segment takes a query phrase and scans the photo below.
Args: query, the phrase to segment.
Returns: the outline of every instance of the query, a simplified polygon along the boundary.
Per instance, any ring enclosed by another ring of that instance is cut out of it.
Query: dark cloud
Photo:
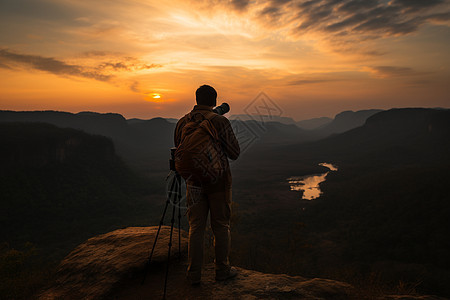
[[[374,38],[379,38],[391,35],[403,35],[415,32],[423,25],[430,21],[449,21],[450,15],[448,0],[320,0],[301,0],[297,2],[289,1],[271,1],[268,5],[264,5],[260,12],[260,22],[266,22],[272,29],[276,23],[281,27],[289,26],[293,35],[298,36],[311,31],[327,34],[327,38],[331,39],[335,38],[344,39],[352,35],[367,36]],[[251,1],[249,5],[254,5]]]
[[[351,15],[343,20],[338,22],[333,23],[323,28],[327,31],[334,32],[335,32],[343,30],[349,28],[362,22],[368,19],[369,15],[361,13],[362,14],[357,14]]]
[[[362,53],[369,56],[382,56],[387,54],[386,52],[382,52],[377,50],[373,50],[369,51],[366,51]]]
[[[373,66],[368,68],[370,68],[370,69],[379,75],[385,77],[402,76],[413,75],[415,74],[414,70],[408,67],[387,66]]]
[[[82,53],[81,56],[84,57],[91,57],[106,56],[110,55],[110,53],[105,51],[91,50],[93,51],[87,51]]]
[[[0,68],[7,69],[12,69],[12,68],[5,64],[3,64],[0,60]]]
[[[162,65],[156,64],[145,64],[134,58],[124,58],[123,61],[107,62],[101,63],[95,67],[91,67],[72,64],[50,57],[45,57],[36,55],[22,54],[16,53],[6,49],[0,49],[0,68],[7,68],[11,69],[17,67],[27,68],[47,72],[61,76],[71,76],[88,78],[103,81],[109,81],[115,77],[110,74],[113,71],[125,71],[130,72],[140,70],[150,69],[163,67]],[[96,56],[103,56],[103,52],[91,52]]]
[[[413,80],[406,82],[409,83],[411,85],[416,86],[423,85],[427,85],[433,83],[433,81],[429,80],[421,79],[417,79],[419,80]]]
[[[428,20],[441,21],[449,21],[450,19],[450,12],[445,12],[443,13],[438,13],[429,15],[426,17]]]
[[[269,28],[288,28],[293,36],[300,36],[308,32],[319,32],[327,35],[328,39],[338,38],[343,39],[351,35],[368,36],[379,38],[394,35],[405,35],[417,31],[421,26],[430,21],[449,21],[450,14],[449,0],[276,0],[266,1],[232,0],[228,2],[229,9],[241,12],[255,6],[259,12],[256,17]]]
[[[372,31],[379,32],[386,32],[390,34],[407,34],[413,32],[417,30],[421,24],[421,19],[418,18],[397,23],[389,23],[391,18],[383,16],[373,18],[367,21],[360,24],[354,28],[355,31],[362,32],[368,32]]]
[[[0,63],[5,64],[11,68],[11,64],[37,70],[43,71],[62,76],[72,76],[88,78],[103,81],[109,81],[112,77],[112,76],[93,71],[85,70],[82,66],[69,64],[51,57],[44,57],[36,55],[30,55],[14,53],[6,49],[0,49]]]
[[[280,13],[280,8],[276,6],[266,6],[261,12],[260,14],[263,15],[278,16]]]
[[[348,1],[344,3],[339,7],[339,11],[344,12],[350,13],[354,13],[365,10],[374,8],[374,7],[378,6],[378,1],[376,0],[351,0],[353,1]]]
[[[41,20],[47,23],[58,22],[59,26],[63,23],[69,25],[74,25],[77,23],[75,19],[84,13],[72,6],[69,10],[65,1],[47,1],[25,0],[1,0],[0,7],[0,18],[7,17],[13,17],[16,19]]]
[[[395,5],[399,5],[412,10],[420,10],[424,8],[427,8],[436,6],[444,3],[446,1],[444,0],[394,0],[393,3]]]
[[[246,9],[249,4],[249,0],[231,0],[231,4],[233,8],[239,11],[242,11]]]
[[[309,84],[322,83],[327,82],[334,81],[336,80],[326,79],[303,79],[299,80],[288,81],[287,85],[304,85]]]
[[[122,70],[123,71],[131,71],[148,69],[159,68],[163,66],[159,64],[144,64],[137,62],[138,63],[120,62],[107,62],[100,64],[97,69],[112,69],[116,71]]]
[[[129,70],[129,67],[125,64],[121,62],[114,63],[108,62],[106,63],[102,63],[99,67],[99,69],[111,68],[115,70]]]
[[[138,81],[134,81],[129,87],[131,91],[138,93],[140,92],[139,89],[139,83]]]

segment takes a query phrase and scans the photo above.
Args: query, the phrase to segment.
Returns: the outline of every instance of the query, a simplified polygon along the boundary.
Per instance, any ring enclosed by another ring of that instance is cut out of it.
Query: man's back
[[[230,121],[225,117],[221,115],[215,114],[210,120],[218,134],[219,142],[222,150],[228,159],[236,160],[240,154],[240,150],[238,142],[234,134]],[[191,112],[180,119],[177,123],[174,135],[174,143],[177,148],[180,145],[182,137],[182,132],[184,127],[188,123],[190,115],[198,113],[206,117],[208,113],[212,113],[212,107],[203,105],[195,105]],[[221,185],[226,184],[231,184],[231,174],[228,161],[226,158],[225,163],[225,168],[224,177],[218,180],[217,184]],[[194,185],[199,185],[200,183],[191,181],[190,183]],[[205,186],[205,182],[201,185]]]
[[[237,273],[235,269],[230,266],[229,262],[230,242],[231,244],[230,225],[232,196],[231,189],[231,174],[228,159],[237,159],[240,153],[239,145],[228,119],[218,114],[214,114],[212,109],[216,104],[217,92],[210,86],[204,85],[196,90],[196,98],[197,104],[191,112],[179,120],[176,126],[174,134],[174,141],[177,151],[186,152],[180,144],[185,141],[187,133],[191,129],[187,126],[184,132],[183,128],[190,122],[194,115],[199,117],[199,121],[208,120],[217,132],[217,138],[221,150],[221,155],[225,161],[225,171],[223,176],[218,178],[214,183],[197,182],[193,180],[186,180],[186,190],[187,214],[189,222],[189,264],[187,272],[188,280],[193,284],[200,284],[203,258],[204,236],[208,217],[210,213],[210,222],[214,235],[216,280],[225,280],[235,277]],[[200,130],[208,130],[212,128],[208,127]],[[203,138],[196,141],[205,141]]]

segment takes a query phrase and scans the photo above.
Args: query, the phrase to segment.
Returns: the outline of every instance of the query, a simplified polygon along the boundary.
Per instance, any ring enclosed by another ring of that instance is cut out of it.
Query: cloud
[[[311,36],[315,39],[320,39],[324,41],[351,41],[355,44],[354,40],[365,41],[392,36],[401,36],[416,32],[425,24],[433,21],[444,22],[450,20],[450,6],[448,0],[318,0],[276,0],[268,1],[256,0],[254,1],[238,1],[245,3],[245,8],[249,12],[248,17],[255,18],[262,26],[271,30],[277,30],[288,39],[301,39],[305,35]],[[229,3],[230,10],[235,11],[234,1]]]
[[[136,63],[116,62],[104,62],[106,63],[102,63],[96,68],[101,69],[111,69],[117,71],[131,71],[142,70],[149,69],[160,68],[163,66],[160,64],[150,64]]]
[[[242,11],[246,9],[249,4],[249,0],[231,0],[231,2],[230,2],[234,9],[239,10],[237,11]]]
[[[129,87],[130,90],[137,93],[140,93],[139,86],[139,82],[137,81],[135,81],[131,83]]]
[[[382,78],[389,77],[394,77],[405,76],[414,75],[417,73],[411,68],[407,67],[387,66],[371,66],[373,67],[368,67],[368,71]]]
[[[20,54],[12,52],[6,49],[0,49],[0,63],[7,65],[11,68],[15,65],[20,65],[20,66],[50,73],[61,76],[71,76],[87,78],[102,81],[109,81],[112,77],[111,75],[103,74],[99,72],[87,70],[79,65],[68,64],[64,62],[51,57],[46,57],[35,55]]]
[[[376,0],[351,0],[353,1],[348,1],[343,4],[339,7],[339,11],[342,12],[351,13],[355,13],[369,9],[376,7],[378,5],[378,1]]]
[[[323,83],[332,81],[336,81],[337,80],[325,79],[315,79],[311,80],[305,79],[301,79],[303,80],[296,80],[288,82],[287,85],[304,85],[308,84]]]
[[[12,69],[12,68],[5,64],[0,61],[0,68],[7,69]]]
[[[118,61],[114,60],[99,63],[93,67],[86,65],[69,64],[63,61],[50,57],[45,57],[37,55],[21,54],[13,52],[7,49],[0,49],[0,67],[12,69],[18,66],[46,72],[61,76],[69,76],[80,77],[102,81],[110,81],[116,76],[111,73],[116,72],[130,72],[149,69],[159,68],[163,66],[159,64],[146,64],[134,58],[128,57]],[[108,55],[108,52],[96,51],[92,51],[81,54],[85,57],[103,57]]]
[[[107,56],[111,54],[110,52],[94,50],[90,51],[86,51],[84,52],[79,56],[84,57],[98,57]]]
[[[393,3],[409,9],[414,11],[424,9],[422,8],[427,8],[443,4],[445,3],[445,0],[398,0],[394,0]]]

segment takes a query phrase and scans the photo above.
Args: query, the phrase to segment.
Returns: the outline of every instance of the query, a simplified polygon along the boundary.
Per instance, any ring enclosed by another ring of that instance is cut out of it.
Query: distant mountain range
[[[341,133],[349,130],[363,125],[367,119],[373,115],[382,111],[377,109],[372,109],[370,110],[362,110],[354,112],[355,111],[345,111],[338,114],[335,117],[331,122],[324,124],[315,130],[322,136],[327,136],[332,134]]]
[[[268,115],[250,115],[242,114],[232,115],[228,118],[231,120],[250,121],[255,121],[264,123],[267,122],[276,122],[288,125],[295,125],[302,129],[309,130],[315,130],[323,135],[327,135],[335,133],[340,133],[353,128],[363,125],[366,119],[372,115],[381,111],[383,111],[378,109],[370,109],[372,110],[346,111],[342,112],[336,115],[334,119],[326,117],[321,117],[297,121],[296,121],[289,117],[274,116]]]
[[[241,212],[251,229],[243,232],[258,236],[261,228],[270,232],[268,220],[276,224],[296,222],[302,224],[300,237],[302,246],[294,247],[302,259],[288,260],[296,265],[297,270],[319,271],[326,264],[353,271],[360,269],[367,273],[386,274],[397,280],[405,275],[410,282],[421,282],[422,290],[450,295],[450,245],[447,238],[450,233],[450,198],[447,185],[450,180],[450,109],[403,108],[383,111],[369,110],[339,113],[333,120],[311,130],[301,129],[296,123],[286,124],[277,121],[231,120],[244,154],[233,166],[233,190]],[[127,120],[118,114],[102,114],[86,112],[77,114],[50,111],[24,112],[0,111],[0,136],[7,147],[0,148],[3,175],[0,185],[9,199],[2,204],[1,234],[15,240],[15,232],[9,232],[10,224],[14,224],[22,241],[47,241],[37,235],[42,227],[49,233],[48,240],[61,241],[61,231],[67,236],[75,236],[79,229],[86,233],[97,225],[96,230],[119,225],[125,219],[134,221],[138,212],[141,220],[146,220],[149,210],[144,213],[145,201],[141,194],[142,184],[114,153],[117,152],[135,166],[148,174],[166,172],[168,168],[169,149],[173,144],[174,123],[162,118],[146,120],[134,119]],[[338,171],[330,173],[320,187],[324,194],[316,200],[305,203],[291,196],[286,177],[321,172],[320,161],[337,164]],[[268,244],[257,243],[268,252],[263,258],[270,257],[278,239],[271,231]],[[159,173],[154,187],[165,196],[161,177]],[[64,226],[54,231],[51,219]],[[268,202],[274,209],[263,211]],[[152,184],[150,179],[143,186]],[[293,220],[287,217],[292,212]]]
[[[285,117],[268,115],[258,115],[240,114],[230,115],[229,118],[231,120],[247,121],[268,122],[278,122],[284,124],[290,125],[292,124],[296,124],[296,123],[293,119],[289,117]]]
[[[437,160],[450,157],[450,110],[417,108],[406,108],[404,109],[392,109],[374,114],[365,121],[364,125],[330,137],[317,142],[313,147],[315,147],[332,158],[354,161],[359,158],[367,161],[368,158],[386,161],[393,163],[400,161],[413,163],[418,160]],[[366,111],[366,115],[373,111]]]
[[[73,113],[54,111],[0,111],[0,122],[38,122],[49,123],[62,128],[72,128],[82,130],[88,133],[102,135],[111,138],[114,142],[117,153],[136,166],[142,166],[145,168],[158,169],[166,169],[167,162],[164,158],[168,158],[169,148],[173,146],[173,132],[175,125],[162,118],[156,118],[149,120],[142,120],[136,119],[126,120],[122,115],[110,113],[105,114],[90,112]]]
[[[318,117],[320,118],[316,118],[304,120],[296,122],[296,125],[301,128],[305,129],[310,130],[316,129],[321,127],[332,122],[333,120],[332,118],[326,117]]]
[[[0,122],[43,122],[53,124],[60,127],[79,129],[92,134],[103,135],[112,139],[118,154],[123,157],[134,166],[138,166],[145,169],[160,170],[166,170],[169,156],[169,150],[173,145],[173,134],[176,119],[153,118],[149,120],[135,119],[126,119],[120,114],[109,113],[105,114],[90,112],[73,113],[54,111],[0,111]],[[244,115],[235,115],[230,117],[231,122],[241,146],[245,150],[257,145],[263,145],[267,146],[274,145],[303,143],[322,139],[331,135],[345,132],[363,125],[367,119],[382,112],[382,110],[345,111],[339,114],[333,119],[325,118],[318,118],[296,122],[290,118],[284,117],[277,117],[261,116],[260,120],[256,120]]]

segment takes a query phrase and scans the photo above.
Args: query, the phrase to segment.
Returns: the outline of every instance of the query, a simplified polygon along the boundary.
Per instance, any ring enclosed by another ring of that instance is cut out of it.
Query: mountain
[[[144,122],[149,120],[146,120],[137,118],[133,118],[131,119],[127,119],[127,122],[130,124],[139,123]],[[174,118],[162,118],[164,119],[168,122],[171,123],[175,123],[175,125],[178,121],[178,119]]]
[[[122,156],[130,165],[141,170],[166,171],[170,153],[169,149],[174,146],[173,135],[175,124],[163,118],[154,118],[149,120],[135,119],[127,120],[118,114],[105,114],[86,112],[74,114],[65,112],[49,111],[16,112],[12,111],[0,111],[0,121],[7,122],[46,122],[60,127],[80,129],[88,133],[103,135],[112,139],[118,154]],[[251,145],[257,144],[261,145],[296,142],[311,140],[311,133],[296,127],[293,123],[289,125],[273,121],[257,121],[251,120],[245,121],[236,119],[231,121],[236,135],[241,144],[241,148],[246,149]]]
[[[0,122],[43,122],[53,124],[59,127],[80,129],[89,133],[102,135],[110,137],[118,137],[122,138],[126,137],[128,133],[126,129],[126,120],[122,115],[114,113],[106,113],[104,114],[92,112],[82,112],[75,114],[66,112],[54,111],[8,111],[2,110],[0,113]]]
[[[271,115],[259,115],[239,114],[234,114],[236,115],[232,115],[228,118],[231,120],[250,121],[255,121],[264,123],[267,122],[277,122],[288,125],[295,124],[295,122],[292,118],[288,117],[275,116]]]
[[[248,121],[235,120],[230,121],[236,136],[240,144],[241,149],[248,149],[249,146],[256,145],[263,146],[305,141],[306,140],[311,140],[311,135],[309,132],[299,128],[293,124],[288,125],[278,122],[262,122],[250,120]]]
[[[308,244],[321,246],[308,249],[309,257],[298,268],[319,268],[313,262],[333,258],[328,264],[346,265],[351,264],[353,273],[358,272],[374,272],[387,281],[401,279],[410,282],[418,282],[416,290],[421,293],[434,293],[446,297],[450,296],[450,244],[446,237],[450,235],[450,194],[447,187],[450,180],[450,110],[441,110],[417,108],[385,110],[369,117],[363,126],[335,135],[314,143],[293,145],[278,149],[281,154],[294,165],[309,163],[329,162],[338,165],[338,171],[328,174],[326,182],[320,185],[323,195],[316,200],[301,204],[303,209],[299,219],[307,228]]]
[[[320,137],[324,137],[328,136],[332,134],[341,133],[360,126],[364,124],[367,119],[371,116],[382,111],[377,109],[370,109],[372,110],[349,111],[345,111],[338,114],[335,117],[330,123],[325,124],[325,125],[314,130],[315,134]]]
[[[58,164],[62,164],[85,161],[90,163],[99,162],[112,163],[115,158],[114,147],[112,141],[102,136],[89,135],[81,131],[73,129],[64,129],[45,123],[20,123],[10,122],[8,123],[0,123],[0,138],[5,145],[0,149],[0,161],[3,172],[13,171],[17,168],[36,168],[49,167]]]
[[[369,117],[363,126],[350,130],[339,135],[335,135],[311,145],[318,153],[322,153],[332,158],[349,161],[360,160],[362,164],[369,159],[375,159],[379,162],[392,163],[409,163],[426,161],[437,162],[442,159],[447,161],[449,157],[450,133],[450,110],[442,110],[419,108],[407,108],[405,109],[393,109],[381,112]]]
[[[166,170],[170,147],[173,147],[173,132],[175,125],[162,118],[156,118],[149,120],[144,120],[136,119],[126,120],[122,115],[110,113],[105,114],[90,112],[83,112],[75,114],[71,113],[55,111],[0,111],[0,122],[43,122],[55,125],[59,127],[79,129],[91,134],[103,135],[113,140],[117,153],[132,165],[143,169]]]
[[[92,135],[79,130],[68,128],[60,128],[50,124],[29,122],[25,123],[3,122],[0,125],[0,137],[2,144],[0,151],[0,187],[2,194],[0,201],[0,235],[3,241],[14,247],[21,247],[26,242],[31,242],[40,249],[47,249],[44,256],[48,259],[61,256],[64,251],[90,234],[97,234],[103,231],[134,220],[147,218],[150,206],[138,199],[153,186],[129,169],[115,153],[113,142],[104,136]]]
[[[297,121],[296,124],[297,126],[303,129],[310,130],[316,129],[325,125],[333,121],[333,119],[326,117],[318,117],[320,118],[306,119],[308,120]]]

